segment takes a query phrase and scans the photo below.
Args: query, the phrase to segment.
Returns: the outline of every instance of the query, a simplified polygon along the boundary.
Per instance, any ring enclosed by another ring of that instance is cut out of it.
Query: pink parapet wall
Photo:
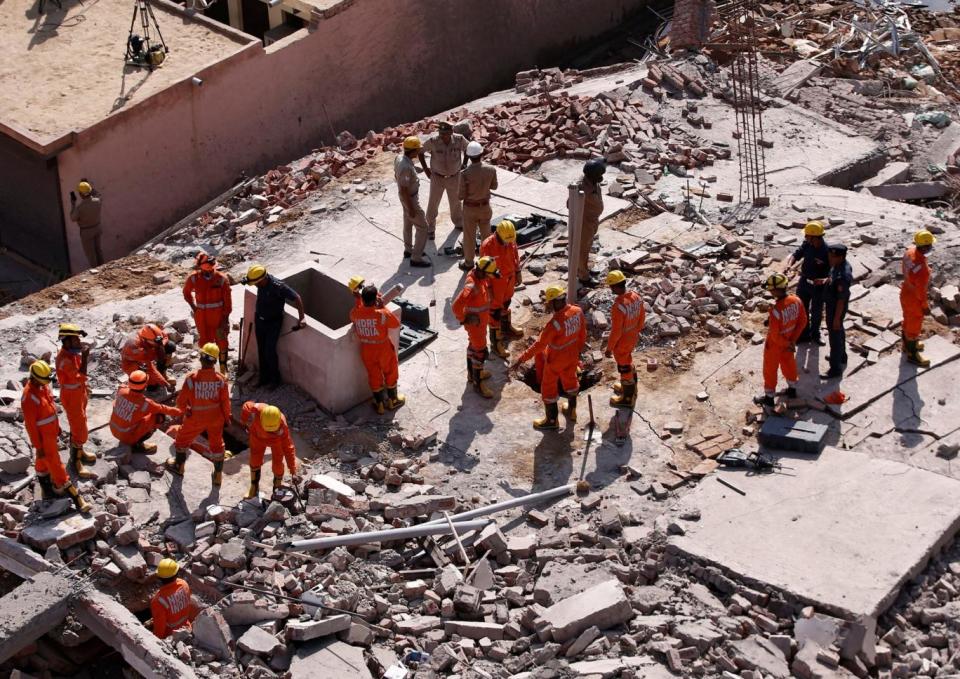
[[[360,356],[360,346],[349,320],[349,312],[353,307],[354,296],[344,284],[323,272],[316,264],[310,263],[275,275],[295,289],[301,296],[305,307],[307,328],[291,332],[297,321],[297,311],[291,304],[286,305],[281,338],[278,344],[278,355],[283,382],[296,385],[312,396],[323,409],[334,414],[340,414],[372,397],[366,371]],[[244,298],[244,315],[242,322],[245,344],[248,331],[255,317],[256,286],[247,286]],[[258,358],[256,336],[252,329],[244,360],[246,367],[258,367]],[[399,329],[389,332],[395,349],[399,342]],[[399,318],[400,308],[390,303],[387,308]]]
[[[258,41],[241,47],[237,52],[195,71],[204,84],[196,87],[189,77],[143,100],[134,99],[98,123],[72,134],[72,145],[60,152],[58,161],[64,214],[69,215],[69,193],[81,175],[90,178],[103,193],[103,248],[108,257],[123,256],[231,186],[242,170],[251,175],[305,154],[330,139],[330,129],[362,132],[420,118],[449,108],[500,87],[509,87],[516,72],[556,58],[582,41],[616,27],[630,11],[643,7],[647,0],[494,0],[449,2],[445,0],[355,0],[339,11],[313,12],[312,25],[264,49]],[[73,271],[87,268],[75,225],[66,219]],[[176,45],[171,45],[169,60],[176,60]]]

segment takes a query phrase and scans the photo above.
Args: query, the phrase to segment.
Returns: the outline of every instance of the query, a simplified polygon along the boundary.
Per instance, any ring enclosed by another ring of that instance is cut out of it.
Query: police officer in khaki
[[[459,194],[463,201],[463,250],[464,258],[458,267],[466,272],[473,268],[476,249],[476,236],[479,229],[481,242],[491,234],[492,209],[490,205],[491,190],[498,188],[496,170],[493,166],[485,165],[481,162],[483,151],[482,145],[474,141],[467,145],[466,154],[470,164],[460,173]]]
[[[442,196],[446,191],[450,212],[451,220],[458,231],[463,228],[459,191],[459,174],[466,161],[464,156],[468,142],[464,136],[453,132],[453,127],[450,122],[445,121],[438,123],[438,132],[427,140],[419,154],[419,160],[425,174],[430,180],[430,190],[426,215],[429,239],[434,240],[438,210]],[[427,166],[425,154],[430,153],[429,169]]]
[[[431,263],[423,258],[427,237],[427,223],[422,209],[419,203],[419,180],[412,158],[421,153],[422,144],[418,136],[410,136],[403,141],[403,152],[395,158],[394,166],[395,178],[398,188],[399,197],[403,210],[403,228],[404,258],[410,258],[411,267],[429,267]]]
[[[579,184],[579,188],[584,194],[584,204],[578,266],[576,274],[581,285],[587,287],[595,287],[597,283],[590,275],[589,264],[589,256],[594,238],[598,230],[600,218],[603,211],[601,184],[606,167],[605,160],[597,158],[586,162],[583,169],[583,177]]]
[[[89,181],[81,180],[78,185],[76,193],[81,197],[78,202],[74,192],[70,191],[71,209],[70,217],[79,227],[81,242],[86,256],[91,267],[102,265],[104,261],[101,245],[101,200]]]

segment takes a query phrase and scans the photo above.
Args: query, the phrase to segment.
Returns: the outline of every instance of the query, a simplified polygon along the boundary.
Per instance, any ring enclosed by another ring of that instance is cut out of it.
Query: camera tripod
[[[145,67],[151,70],[161,65],[165,59],[168,49],[151,6],[148,0],[134,0],[134,7],[130,30],[126,46],[125,59],[126,63],[132,66]],[[141,34],[134,33],[134,28],[139,15]],[[151,32],[156,32],[156,41],[151,36]]]

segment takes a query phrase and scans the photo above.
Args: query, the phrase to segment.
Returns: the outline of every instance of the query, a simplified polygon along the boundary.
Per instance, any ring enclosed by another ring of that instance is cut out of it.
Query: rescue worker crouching
[[[499,276],[496,263],[491,257],[485,256],[478,259],[473,270],[467,274],[463,287],[452,303],[452,312],[465,329],[468,336],[467,359],[467,380],[483,398],[492,398],[494,393],[483,383],[491,374],[482,368],[489,353],[487,346],[487,330],[490,325],[490,313],[493,296],[491,288],[491,280]]]
[[[150,454],[156,452],[158,446],[146,442],[164,421],[166,417],[177,418],[183,414],[179,409],[158,403],[146,397],[144,393],[148,383],[148,377],[145,372],[138,370],[130,374],[127,382],[120,385],[115,396],[110,422],[111,433],[121,444],[130,445],[133,453]]]
[[[141,370],[147,374],[149,387],[162,386],[172,393],[176,390],[175,382],[166,378],[166,370],[168,359],[176,352],[176,344],[171,341],[164,330],[156,324],[147,324],[135,333],[128,335],[121,350],[121,368],[125,374],[129,375],[136,370]]]
[[[175,457],[166,459],[166,467],[174,474],[183,476],[190,445],[196,437],[205,432],[211,450],[210,459],[213,464],[212,485],[218,488],[222,482],[222,471],[226,456],[223,435],[224,426],[232,421],[228,383],[215,367],[219,359],[219,348],[214,343],[208,343],[201,348],[200,359],[201,367],[186,377],[177,400],[177,405],[184,415],[183,423],[175,439]]]
[[[191,623],[198,610],[193,601],[191,589],[185,580],[178,578],[179,566],[175,560],[166,557],[158,565],[156,573],[161,583],[160,589],[151,599],[152,628],[155,635],[161,639],[167,638],[174,631],[181,628],[191,628]]]
[[[247,428],[249,435],[250,459],[250,486],[244,499],[251,499],[258,496],[265,451],[268,446],[272,453],[271,464],[273,475],[273,487],[275,491],[282,486],[285,466],[292,478],[293,483],[298,485],[300,480],[297,474],[296,450],[285,418],[277,406],[248,401],[243,404],[240,422]]]
[[[399,370],[397,352],[389,336],[389,332],[400,327],[400,321],[392,312],[384,308],[377,288],[371,284],[363,287],[361,295],[361,305],[351,310],[350,317],[354,332],[360,344],[360,352],[368,377],[368,383],[373,395],[373,405],[378,414],[383,414],[385,409],[395,410],[405,404],[405,396],[398,393]]]

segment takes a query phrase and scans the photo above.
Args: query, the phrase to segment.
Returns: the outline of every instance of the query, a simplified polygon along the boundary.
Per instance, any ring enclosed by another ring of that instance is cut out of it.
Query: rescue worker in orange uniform
[[[909,362],[922,367],[928,367],[931,362],[920,353],[924,347],[920,339],[924,314],[929,313],[928,292],[930,273],[926,257],[936,240],[935,236],[928,230],[924,229],[917,232],[914,236],[914,245],[908,248],[902,259],[903,282],[900,293],[900,300],[903,313],[902,331],[903,335],[903,350]]]
[[[552,284],[545,289],[545,305],[554,314],[544,327],[535,343],[522,353],[510,368],[515,372],[522,364],[535,356],[543,355],[543,372],[541,382],[541,396],[544,404],[545,418],[534,420],[533,427],[538,430],[558,430],[559,411],[558,402],[561,388],[567,399],[567,406],[563,411],[569,422],[576,422],[576,406],[579,387],[578,373],[580,354],[586,342],[587,335],[585,317],[580,307],[567,303],[566,290],[561,284]]]
[[[175,457],[166,459],[166,467],[174,474],[183,476],[190,445],[199,434],[206,433],[211,452],[210,458],[213,464],[212,485],[217,488],[221,485],[223,465],[226,458],[223,436],[223,427],[232,421],[228,384],[225,378],[215,370],[215,366],[219,359],[219,349],[216,344],[208,343],[202,347],[200,355],[201,367],[186,377],[177,400],[177,405],[184,415],[183,423],[175,439]]]
[[[191,623],[197,612],[192,597],[191,589],[186,581],[176,577],[179,571],[179,566],[175,560],[166,557],[158,565],[156,573],[161,582],[161,587],[151,600],[151,608],[153,631],[156,636],[161,639],[167,638],[174,630],[185,627],[191,629]]]
[[[220,371],[226,375],[229,326],[229,317],[232,310],[232,299],[230,283],[227,275],[216,269],[216,259],[204,253],[198,253],[195,265],[196,271],[188,276],[183,288],[183,296],[193,312],[198,334],[198,347],[214,341],[220,349]]]
[[[765,288],[772,293],[775,301],[769,312],[767,336],[764,346],[763,364],[764,396],[754,398],[755,403],[773,408],[779,369],[787,380],[788,386],[784,393],[787,398],[797,397],[796,385],[798,380],[798,370],[796,360],[796,343],[807,326],[807,315],[802,301],[798,296],[787,293],[788,278],[779,272],[768,277]]]
[[[487,255],[477,259],[474,269],[467,274],[463,287],[452,303],[452,312],[468,333],[467,362],[468,383],[473,385],[475,391],[485,398],[492,398],[493,394],[484,382],[491,374],[482,368],[489,353],[487,346],[487,330],[490,324],[490,314],[493,296],[491,285],[492,280],[499,276],[495,260]]]
[[[85,513],[90,510],[90,506],[70,481],[59,455],[59,445],[58,438],[60,430],[56,407],[50,385],[53,378],[53,370],[45,361],[37,360],[30,365],[29,372],[30,376],[21,395],[21,408],[25,426],[36,455],[35,468],[43,499],[49,499],[55,495],[69,495],[78,511]]]
[[[127,336],[121,351],[121,370],[128,375],[137,370],[143,371],[148,375],[148,386],[163,386],[172,392],[175,391],[175,383],[167,379],[165,375],[168,357],[176,351],[176,345],[170,341],[165,331],[156,324],[147,324],[138,331]]]
[[[91,478],[95,475],[85,468],[84,464],[94,464],[97,456],[84,450],[84,446],[88,439],[88,430],[86,413],[88,401],[87,372],[90,347],[81,342],[81,338],[88,334],[75,324],[64,323],[59,326],[58,337],[61,341],[61,348],[56,357],[55,364],[57,379],[60,386],[60,402],[67,416],[70,432],[70,461],[80,479]]]
[[[144,394],[149,379],[143,371],[137,370],[130,374],[127,382],[120,385],[115,396],[110,423],[110,429],[113,436],[122,444],[129,445],[134,453],[151,454],[156,452],[157,446],[146,442],[164,421],[165,417],[177,418],[183,415],[179,409],[161,404],[147,398]]]
[[[512,316],[510,307],[515,289],[522,281],[518,250],[516,242],[516,229],[514,223],[508,220],[502,220],[497,226],[495,232],[489,236],[481,243],[480,254],[493,259],[496,263],[499,277],[491,280],[492,302],[490,336],[491,347],[494,353],[505,359],[509,356],[506,343],[509,338],[518,338],[523,336],[523,331],[512,326]]]
[[[611,311],[611,327],[604,356],[614,357],[620,377],[619,390],[615,383],[614,391],[619,393],[610,399],[611,406],[633,408],[636,398],[636,374],[634,368],[632,354],[645,324],[645,309],[642,297],[635,291],[626,289],[626,276],[620,270],[612,270],[607,274],[606,283],[616,296]]]
[[[282,486],[285,466],[292,478],[293,484],[298,484],[296,452],[286,419],[276,406],[248,401],[243,404],[240,422],[246,427],[249,434],[250,460],[250,471],[251,475],[250,486],[245,498],[250,499],[258,496],[265,451],[268,446],[272,453],[271,465],[274,477],[273,484],[274,491]]]
[[[363,307],[362,294],[365,282],[365,280],[362,276],[356,275],[350,278],[347,285],[354,297],[354,308],[359,308]],[[379,307],[383,306],[383,295],[377,292],[376,306]],[[402,286],[398,287],[402,290]]]
[[[393,410],[405,404],[405,396],[397,393],[399,376],[397,350],[390,339],[389,331],[400,327],[400,322],[392,312],[382,307],[382,303],[376,287],[372,285],[363,286],[361,297],[361,305],[351,310],[350,317],[354,332],[360,344],[361,357],[367,372],[369,385],[373,395],[373,405],[378,414],[383,414],[385,408]]]

